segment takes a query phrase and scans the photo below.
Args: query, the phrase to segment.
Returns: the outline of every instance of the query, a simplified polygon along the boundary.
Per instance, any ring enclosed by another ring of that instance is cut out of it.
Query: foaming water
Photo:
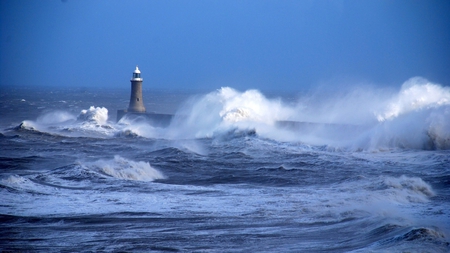
[[[109,136],[113,135],[115,131],[114,129],[108,120],[108,110],[103,107],[97,107],[91,106],[89,109],[81,111],[77,117],[68,112],[58,110],[47,112],[39,116],[36,121],[30,120],[23,121],[14,129],[19,130],[29,130],[44,133],[66,136],[90,136],[88,137],[97,136],[95,137]]]
[[[389,101],[383,112],[377,114],[377,120],[380,121],[390,120],[399,116],[413,111],[417,111],[432,108],[436,108],[447,105],[450,105],[450,87],[443,87],[432,83],[420,77],[412,78],[403,84],[399,93],[389,100]]]
[[[284,105],[280,99],[274,100],[267,99],[263,94],[256,90],[250,90],[243,92],[239,92],[229,87],[225,87],[215,92],[210,93],[202,97],[193,99],[184,105],[177,113],[170,130],[170,135],[176,137],[182,135],[197,138],[211,137],[219,133],[226,132],[234,128],[254,128],[257,126],[274,125],[277,120],[288,118],[292,109]]]
[[[299,141],[313,145],[326,145],[356,149],[403,148],[430,149],[448,149],[450,144],[450,89],[427,81],[421,78],[413,78],[404,83],[398,94],[390,94],[373,90],[367,90],[357,89],[342,97],[316,102],[312,99],[300,98],[297,105],[286,105],[279,99],[268,99],[256,90],[251,90],[240,92],[227,87],[193,100],[180,109],[166,137],[173,138],[185,137],[196,138],[211,137],[225,133],[233,129],[254,129],[259,136],[281,141]]]
[[[82,166],[108,175],[120,179],[130,180],[145,181],[153,181],[156,179],[165,179],[164,175],[159,171],[155,169],[147,162],[140,161],[138,162],[128,160],[120,156],[116,155],[113,160],[99,160],[95,162],[89,163],[83,163]]]
[[[108,108],[92,106],[88,109],[83,109],[77,117],[67,112],[57,110],[40,116],[36,121],[24,120],[19,128],[38,131],[55,133],[61,135],[93,135],[109,137],[116,136],[172,139],[173,140],[207,138],[213,138],[240,132],[255,132],[258,136],[278,141],[301,142],[310,145],[357,150],[380,150],[392,148],[435,149],[450,149],[450,89],[430,82],[422,78],[412,78],[403,84],[398,92],[390,92],[367,88],[356,88],[335,97],[300,97],[296,103],[285,104],[281,98],[269,99],[257,90],[249,90],[242,92],[226,87],[202,96],[193,97],[178,110],[169,128],[154,127],[143,118],[123,118],[117,123],[108,121]]]
[[[93,122],[97,124],[102,125],[106,123],[108,119],[108,111],[106,108],[102,107],[96,107],[92,106],[87,110],[82,110],[80,113],[77,118],[82,121],[84,121]]]
[[[194,97],[179,109],[171,126],[164,128],[153,125],[144,117],[124,117],[118,122],[108,119],[108,110],[115,112],[115,107],[97,107],[87,103],[79,105],[79,98],[67,96],[52,102],[40,97],[26,97],[29,104],[18,99],[19,105],[28,108],[42,100],[46,101],[44,112],[10,118],[11,128],[5,129],[0,136],[0,192],[2,199],[0,206],[0,248],[12,251],[78,252],[103,251],[144,252],[152,251],[209,252],[243,251],[254,252],[376,252],[409,251],[448,252],[450,248],[450,196],[449,185],[450,181],[448,139],[449,105],[430,98],[424,87],[445,88],[435,84],[419,82],[407,85],[398,92],[358,88],[336,95],[318,97],[305,95],[287,103],[282,98],[272,99],[255,90],[241,92],[228,87],[204,95]],[[378,116],[387,114],[404,89],[420,89],[430,102],[400,110],[398,114],[379,121]],[[100,105],[111,105],[122,99],[126,106],[127,98],[112,96],[104,99],[93,98]]]

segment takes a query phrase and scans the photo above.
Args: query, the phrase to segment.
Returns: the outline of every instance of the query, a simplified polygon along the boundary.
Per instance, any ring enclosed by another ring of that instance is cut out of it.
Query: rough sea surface
[[[168,128],[155,128],[143,119],[124,118],[116,123],[116,110],[128,108],[129,90],[40,88],[0,88],[0,195],[0,250],[7,252],[82,252],[97,251],[156,252],[450,252],[450,88],[413,77],[396,90],[378,90],[374,88],[360,87],[330,96],[319,93],[280,97],[251,90],[241,92],[227,87],[204,94],[192,94],[144,90],[144,103],[149,111],[177,114]]]

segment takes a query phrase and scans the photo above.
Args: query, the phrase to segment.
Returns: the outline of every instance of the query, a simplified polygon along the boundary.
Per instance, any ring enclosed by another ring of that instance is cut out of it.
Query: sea
[[[417,77],[391,88],[357,84],[340,89],[333,87],[318,88],[303,92],[265,92],[254,89],[240,90],[228,87],[202,92],[143,89],[143,100],[148,112],[173,114],[174,118],[168,127],[155,127],[143,117],[125,117],[116,121],[116,110],[128,108],[130,88],[56,87],[0,87],[0,252],[450,252],[450,87]]]

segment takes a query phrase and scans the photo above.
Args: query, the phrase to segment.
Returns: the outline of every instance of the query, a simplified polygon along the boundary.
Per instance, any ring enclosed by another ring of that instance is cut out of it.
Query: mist
[[[268,99],[260,92],[256,90],[238,91],[229,87],[225,87],[204,96],[193,98],[180,108],[167,132],[169,138],[210,138],[218,135],[227,134],[236,130],[243,131],[254,131],[260,136],[281,141],[297,141],[312,145],[328,145],[338,147],[347,147],[355,149],[371,149],[397,147],[402,147],[423,149],[448,148],[450,141],[450,89],[430,82],[420,77],[416,77],[408,80],[396,91],[372,88],[358,88],[331,97],[326,94],[321,99],[317,93],[311,97],[301,95],[295,103],[284,103],[282,98]]]

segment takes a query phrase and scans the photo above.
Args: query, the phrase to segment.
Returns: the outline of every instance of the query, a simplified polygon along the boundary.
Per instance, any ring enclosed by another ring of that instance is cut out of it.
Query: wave
[[[380,226],[379,221],[369,225],[368,227],[374,227],[368,234],[361,233],[361,235],[357,240],[362,243],[362,249],[351,252],[365,252],[369,251],[384,252],[448,252],[449,246],[450,245],[446,238],[445,234],[438,228],[433,226],[423,226],[413,227],[409,225],[402,226],[395,223],[387,223]],[[368,248],[367,245],[371,245]]]
[[[40,136],[55,137],[61,136],[60,135],[51,130],[46,126],[33,121],[26,120],[22,122],[17,126],[11,129],[14,129],[12,130],[19,132],[32,134]],[[15,135],[16,137],[20,137],[19,135]]]
[[[397,200],[409,202],[425,202],[429,200],[429,198],[435,196],[435,194],[431,186],[423,181],[421,178],[413,177],[408,177],[403,174],[400,178],[386,177],[381,183],[383,189],[387,192],[392,192],[395,194],[390,194]]]
[[[32,121],[26,120],[24,121],[23,121],[17,126],[13,129],[20,131],[21,130],[40,131],[38,129],[39,125]]]
[[[47,112],[41,115],[35,120],[24,120],[17,126],[11,129],[18,131],[30,131],[42,134],[54,135],[72,137],[97,137],[101,138],[108,137],[135,137],[156,138],[161,135],[150,123],[138,117],[130,118],[124,117],[120,122],[116,123],[108,121],[108,109],[104,107],[98,107],[92,106],[88,109],[81,110],[77,116],[65,111],[53,111]]]
[[[373,247],[377,252],[448,252],[450,245],[446,238],[445,234],[435,227],[411,227],[403,228],[399,226],[392,225],[387,227],[395,232],[394,236],[391,231],[387,231],[391,237],[386,239],[379,240]],[[382,234],[379,234],[378,237],[386,237]],[[385,226],[375,230],[382,230]]]
[[[108,119],[108,111],[106,108],[102,107],[96,107],[92,106],[87,110],[82,110],[78,116],[77,119],[84,122],[93,122],[99,125],[105,125]]]
[[[174,138],[184,137],[195,138],[208,138],[229,132],[232,128],[247,128],[251,129],[257,126],[266,125],[274,125],[275,121],[288,117],[292,109],[284,105],[280,99],[273,100],[265,98],[258,90],[249,90],[244,92],[240,92],[228,87],[224,87],[217,91],[208,94],[202,97],[196,98],[189,101],[178,111],[170,127],[169,137]]]
[[[0,184],[1,186],[16,190],[16,191],[20,191],[29,193],[33,194],[54,195],[57,191],[57,189],[53,187],[49,187],[49,186],[38,183],[27,177],[18,175],[10,175],[0,180]]]
[[[376,114],[378,121],[386,121],[397,117],[400,115],[415,111],[432,108],[437,108],[446,105],[450,105],[450,87],[443,87],[432,83],[420,77],[416,77],[409,80],[403,84],[399,93],[392,98],[386,107],[383,112]]]
[[[402,148],[427,149],[450,149],[450,106],[442,106],[437,108],[424,109],[420,111],[408,113],[386,121],[383,121],[369,129],[361,135],[355,145],[370,149],[395,147]]]
[[[179,108],[168,128],[155,127],[143,118],[137,117],[132,118],[124,117],[117,123],[108,121],[108,108],[92,106],[88,109],[82,110],[77,116],[60,110],[41,115],[36,121],[28,120],[22,122],[16,129],[29,130],[66,136],[109,137],[126,138],[130,137],[159,138],[175,140],[206,138],[214,138],[225,141],[241,136],[256,136],[282,142],[297,142],[314,146],[325,146],[339,150],[382,150],[395,148],[416,149],[450,149],[450,88],[435,84],[417,76],[406,81],[397,92],[360,86],[333,95],[319,94],[300,96],[295,102],[285,103],[281,98],[269,99],[257,90],[238,91],[229,87],[225,87],[205,95],[193,97]]]
[[[98,172],[120,179],[142,181],[153,181],[157,179],[164,179],[165,177],[162,173],[154,168],[147,162],[141,161],[137,162],[126,159],[120,156],[116,155],[114,159],[108,160],[104,160],[102,159],[94,162],[86,163],[82,163],[82,166],[90,170],[98,171]]]
[[[385,176],[381,177],[377,180],[368,181],[364,178],[351,182],[347,182],[341,187],[344,194],[350,194],[351,198],[348,199],[356,202],[348,205],[365,209],[370,212],[383,212],[394,206],[404,206],[405,204],[424,203],[428,202],[431,198],[435,196],[435,193],[431,185],[430,185],[418,177],[410,177],[403,175],[399,177],[391,177]],[[344,198],[338,197],[337,199],[342,199]],[[358,189],[356,193],[354,189]]]
[[[166,178],[163,174],[148,163],[141,161],[137,162],[115,155],[114,159],[108,160],[101,159],[93,162],[80,162],[52,170],[47,172],[34,175],[23,176],[19,175],[8,175],[0,179],[0,186],[20,191],[36,194],[52,195],[56,194],[62,189],[82,190],[100,186],[98,179],[113,178],[125,180],[144,181],[152,181]]]
[[[145,117],[139,116],[135,116],[129,117],[126,114],[114,127],[119,130],[116,134],[117,137],[136,137],[153,138],[157,138],[162,136],[161,129],[154,127]]]
[[[170,138],[211,138],[226,134],[235,129],[247,130],[252,128],[260,137],[283,141],[301,142],[312,145],[324,145],[354,149],[410,148],[417,149],[450,149],[450,88],[434,84],[422,78],[412,78],[403,84],[400,90],[396,93],[372,89],[356,88],[340,96],[328,98],[303,97],[299,98],[296,104],[287,105],[280,99],[269,99],[257,90],[250,90],[242,92],[226,87],[201,97],[194,98],[183,106],[177,113],[165,137]]]
[[[92,106],[87,110],[82,110],[78,116],[76,116],[68,112],[59,110],[47,112],[41,115],[35,120],[24,120],[17,126],[13,128],[13,130],[20,131],[30,131],[42,134],[75,137],[96,137],[113,136],[115,131],[114,127],[107,121],[108,117],[108,110],[103,107],[96,107]]]
[[[444,234],[441,232],[435,229],[431,228],[414,228],[409,231],[396,239],[409,241],[418,240],[425,240],[423,241],[432,240],[441,239],[445,238]]]

